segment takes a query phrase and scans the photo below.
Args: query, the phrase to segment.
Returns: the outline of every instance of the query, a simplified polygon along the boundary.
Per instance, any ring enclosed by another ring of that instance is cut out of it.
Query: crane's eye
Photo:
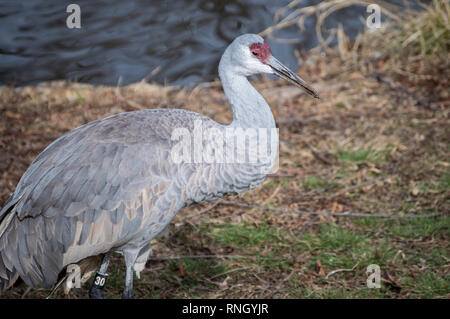
[[[256,53],[258,52],[252,51],[252,53],[254,56],[258,56],[260,54]]]

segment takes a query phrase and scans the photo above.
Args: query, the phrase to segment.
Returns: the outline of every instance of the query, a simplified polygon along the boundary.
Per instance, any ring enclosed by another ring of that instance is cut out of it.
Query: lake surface
[[[244,33],[257,33],[272,25],[276,10],[288,4],[290,0],[269,1],[265,0],[233,1],[191,0],[111,0],[107,1],[79,0],[64,1],[58,0],[0,0],[0,85],[23,85],[58,79],[71,79],[89,83],[115,85],[119,82],[123,84],[139,81],[146,78],[151,82],[185,85],[214,80],[217,76],[217,65],[226,46],[237,36]],[[293,49],[310,49],[317,44],[314,27],[315,18],[306,21],[307,32],[300,33],[295,26],[276,32],[278,38],[298,38],[300,43],[290,44],[268,40],[274,55],[293,69],[298,68]],[[335,27],[341,22],[346,32],[352,36],[363,30],[362,16],[368,15],[363,7],[351,7],[333,14],[327,21],[326,27]],[[66,7],[71,3],[77,3],[81,9],[81,29],[69,29],[66,25],[67,14]],[[320,2],[304,0],[300,3],[305,7]]]

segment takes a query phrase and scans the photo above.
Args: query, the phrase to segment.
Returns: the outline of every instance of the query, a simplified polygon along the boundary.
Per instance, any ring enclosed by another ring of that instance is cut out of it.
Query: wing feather
[[[3,267],[16,270],[27,284],[49,286],[55,282],[59,273],[67,264],[79,261],[87,257],[103,253],[134,238],[141,230],[147,219],[150,231],[160,232],[158,222],[168,222],[173,215],[183,204],[178,197],[186,197],[185,186],[197,171],[187,164],[177,180],[173,179],[178,169],[170,160],[172,128],[193,124],[195,119],[214,122],[192,111],[167,110],[149,110],[119,114],[111,117],[89,123],[69,132],[48,146],[33,162],[20,180],[14,193],[0,212],[0,221],[9,209],[14,206],[14,218],[10,218],[4,234],[0,236],[0,254],[3,259]],[[152,217],[155,211],[165,215]],[[0,269],[0,277],[7,270]]]

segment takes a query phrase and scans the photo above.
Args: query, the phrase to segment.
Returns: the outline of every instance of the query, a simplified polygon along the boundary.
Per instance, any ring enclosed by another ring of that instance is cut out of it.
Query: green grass
[[[278,228],[265,223],[260,224],[256,226],[245,223],[243,224],[230,224],[221,226],[217,226],[208,232],[214,241],[216,241],[222,245],[232,246],[249,253],[252,258],[244,259],[241,262],[246,265],[258,267],[262,267],[261,269],[277,271],[288,269],[292,265],[292,261],[286,253],[286,244],[290,243],[285,232],[281,232]]]
[[[185,287],[193,287],[200,284],[203,284],[205,278],[209,278],[223,273],[227,270],[227,266],[216,260],[206,259],[185,258],[180,260],[174,260],[170,261],[168,267],[167,271],[166,276],[177,276],[183,280],[179,284]],[[180,265],[182,265],[184,272],[184,277],[181,278]]]
[[[312,261],[320,261],[327,270],[338,268],[352,268],[356,263],[361,263],[362,259],[368,259],[367,253],[369,250],[369,245],[367,236],[358,234],[352,231],[340,227],[334,224],[320,226],[318,233],[314,236],[310,234],[304,234],[300,239],[309,243],[310,251],[312,254]],[[314,263],[309,266],[314,267]]]
[[[226,224],[204,223],[197,228],[187,227],[176,236],[173,240],[182,240],[192,253],[184,253],[194,255],[200,241],[204,241],[213,251],[225,247],[233,247],[231,254],[247,256],[249,258],[225,259],[189,258],[153,262],[146,271],[141,274],[141,279],[134,281],[136,295],[147,298],[204,298],[211,292],[217,291],[220,283],[228,277],[231,285],[246,281],[249,286],[253,286],[253,273],[266,280],[277,282],[282,288],[282,294],[274,290],[273,297],[306,298],[395,298],[402,294],[419,298],[441,298],[450,294],[449,283],[443,267],[448,264],[448,245],[423,244],[436,238],[449,237],[449,217],[393,220],[367,218],[355,219],[350,224],[347,220],[334,223],[322,223],[306,231],[299,231],[297,235],[280,230],[280,226],[266,222],[259,224],[244,223]],[[124,268],[123,258],[114,254],[114,260],[111,264],[105,293],[107,298],[119,298],[124,284]],[[366,267],[372,263],[380,266],[383,274],[388,272],[400,288],[394,288],[382,281],[380,289],[369,289],[366,285]],[[86,298],[92,277],[82,289],[74,289],[71,293],[71,297]],[[333,274],[329,277],[318,275],[317,264],[320,260],[325,275],[337,270],[347,269]],[[314,286],[303,278],[314,274]],[[187,240],[200,231],[201,237],[192,242]],[[300,261],[295,261],[296,256],[304,256]],[[62,292],[58,292],[58,296],[63,297]],[[282,281],[289,276],[290,280]],[[258,281],[254,287],[260,286]]]
[[[347,248],[355,246],[365,241],[367,237],[363,235],[359,235],[349,230],[341,228],[334,224],[327,225],[321,225],[318,233],[314,236],[308,233],[303,236],[302,239],[307,241],[310,243],[313,250],[319,249],[322,250],[330,250]]]
[[[357,150],[340,150],[336,153],[336,157],[337,157],[339,161],[344,162],[367,162],[365,161],[375,162],[385,157],[385,153],[383,152],[377,151],[370,149],[359,149]]]
[[[266,182],[263,187],[268,190],[272,190],[278,187],[278,186],[285,187],[289,186],[289,185],[292,181],[288,178],[279,178],[279,179],[271,181]]]
[[[328,187],[333,185],[333,183],[330,183],[318,177],[314,176],[307,176],[303,182],[302,183],[303,188],[307,191],[314,189]]]
[[[386,221],[385,225],[386,231],[387,236],[397,237],[411,239],[416,239],[429,238],[439,233],[445,236],[450,236],[450,217],[440,217],[438,218],[420,218],[404,220],[394,220]]]
[[[449,42],[450,34],[450,30],[448,26],[448,19],[450,12],[449,13],[450,6],[444,4],[445,1],[434,0],[431,6],[426,8],[427,13],[417,22],[415,33],[413,33],[419,35],[411,38],[415,39],[408,44],[411,46],[420,47],[421,51],[427,55],[441,54],[446,55],[450,50],[450,46]]]
[[[446,237],[450,236],[450,217],[435,217],[427,218],[422,218],[401,219],[395,220],[387,220],[372,218],[363,218],[355,220],[354,223],[359,226],[360,231],[368,231],[382,227],[384,230],[384,237],[389,238],[414,239],[423,239],[438,235],[446,236]]]
[[[427,195],[431,192],[436,191],[445,191],[450,190],[450,172],[442,172],[434,170],[430,170],[428,173],[429,175],[429,179],[420,181],[417,185],[418,189],[425,195]]]
[[[141,279],[135,278],[134,283],[135,289],[150,292],[149,297],[156,298],[168,297],[164,292],[164,287],[169,286],[177,288],[174,294],[170,295],[171,298],[183,298],[187,292],[191,298],[202,298],[202,289],[212,289],[216,286],[206,279],[218,277],[229,269],[226,264],[216,259],[188,258],[183,258],[178,260],[170,260],[165,262],[165,267],[157,272],[153,272],[141,273]],[[120,298],[120,294],[124,286],[124,269],[121,269],[121,262],[119,261],[112,265],[108,280],[106,294],[107,298]],[[88,291],[91,281],[83,288]],[[157,281],[158,285],[148,283]],[[180,270],[183,269],[183,274]]]
[[[280,242],[279,231],[276,227],[273,227],[265,223],[260,224],[256,226],[245,223],[242,225],[236,224],[218,225],[210,231],[210,235],[218,242],[225,245],[232,245],[238,247],[245,247],[256,246],[263,243],[274,242]]]
[[[439,186],[438,186],[440,190],[450,190],[450,171],[446,171],[448,172],[444,172],[439,179]]]
[[[438,275],[432,271],[425,271],[416,277],[412,277],[408,273],[396,274],[395,281],[399,284],[400,290],[393,289],[388,285],[382,281],[380,288],[376,289],[367,288],[365,282],[366,278],[364,272],[355,273],[359,280],[359,285],[345,288],[341,287],[337,287],[330,285],[324,289],[316,290],[306,287],[299,288],[299,295],[303,298],[336,299],[369,298],[396,298],[398,293],[402,290],[409,291],[411,298],[445,298],[450,292],[450,287],[448,279]]]
[[[352,287],[347,289],[340,287],[330,287],[320,290],[315,291],[309,288],[305,288],[301,293],[302,298],[321,299],[345,299],[368,298],[383,298],[392,293],[386,288],[382,286],[380,289],[370,289],[364,286],[359,287]]]
[[[77,97],[80,103],[84,103],[85,101],[85,100],[81,93],[77,92],[76,95],[77,93]]]
[[[435,298],[439,296],[444,296],[450,293],[450,283],[449,279],[438,275],[432,271],[426,270],[419,274],[418,278],[414,278],[408,277],[405,281],[404,279],[404,284],[412,287],[412,297],[429,298]]]

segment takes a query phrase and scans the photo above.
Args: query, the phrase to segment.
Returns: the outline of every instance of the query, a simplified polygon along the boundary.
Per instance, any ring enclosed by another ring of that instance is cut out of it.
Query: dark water
[[[243,33],[258,33],[273,24],[273,16],[277,9],[288,4],[290,0],[269,1],[265,0],[235,1],[189,0],[112,0],[106,1],[84,0],[0,0],[0,84],[13,84],[17,86],[58,79],[75,79],[81,82],[116,85],[122,76],[122,84],[138,81],[150,74],[155,68],[160,67],[160,71],[149,79],[154,82],[187,85],[198,82],[213,80],[217,75],[217,65],[223,50],[233,38]],[[307,32],[299,33],[296,26],[275,33],[279,38],[299,38],[301,43],[287,44],[268,40],[274,55],[294,69],[297,67],[293,49],[307,49],[316,45],[314,18],[306,22]],[[367,15],[364,7],[346,9],[332,15],[328,20],[328,27],[336,27],[338,22],[343,23],[346,32],[355,35],[364,28],[360,16]],[[81,29],[70,29],[66,27],[66,8],[71,2],[81,6]],[[309,5],[320,2],[304,0],[301,5]]]

